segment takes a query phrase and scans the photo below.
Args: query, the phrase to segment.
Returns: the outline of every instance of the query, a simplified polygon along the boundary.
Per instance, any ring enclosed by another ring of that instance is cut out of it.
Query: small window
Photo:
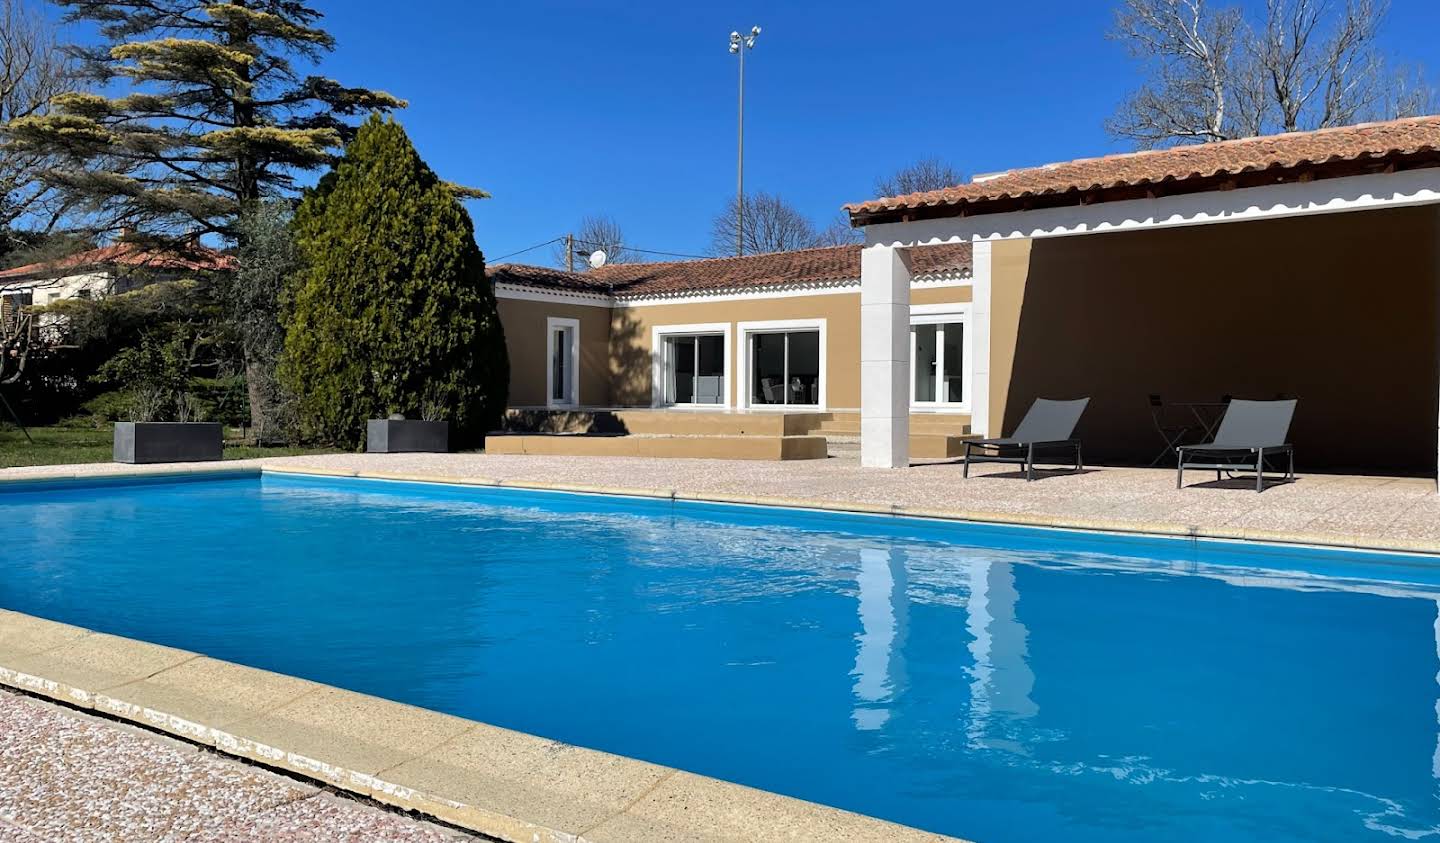
[[[911,402],[914,406],[935,408],[964,406],[969,402],[967,385],[969,365],[965,355],[965,314],[946,314],[942,315],[922,315],[912,318],[911,331]]]

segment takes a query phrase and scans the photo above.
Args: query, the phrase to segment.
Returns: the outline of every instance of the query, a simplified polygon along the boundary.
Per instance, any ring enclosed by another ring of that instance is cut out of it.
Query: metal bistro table
[[[1215,433],[1224,417],[1229,401],[1217,402],[1175,402],[1172,406],[1189,408],[1203,434],[1200,444],[1207,443],[1213,441]]]

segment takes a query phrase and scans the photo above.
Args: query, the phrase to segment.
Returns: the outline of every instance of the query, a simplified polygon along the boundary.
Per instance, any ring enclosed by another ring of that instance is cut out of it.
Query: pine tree
[[[484,273],[484,259],[475,242],[471,220],[453,191],[423,162],[398,122],[375,115],[365,122],[340,162],[300,204],[293,225],[303,268],[293,279],[285,310],[286,342],[280,370],[282,381],[296,397],[300,423],[309,436],[347,447],[358,447],[366,420],[396,413],[449,421],[456,444],[473,445],[498,422],[508,389],[509,365],[495,300]]]
[[[198,234],[217,234],[232,242],[244,235],[237,225],[243,208],[264,198],[294,195],[294,175],[330,164],[354,129],[345,119],[406,104],[389,94],[300,73],[295,62],[312,65],[335,47],[332,36],[316,25],[322,15],[298,0],[55,0],[68,11],[65,19],[97,25],[104,43],[76,49],[84,77],[120,95],[70,91],[53,99],[49,113],[16,119],[3,127],[9,150],[46,156],[56,162],[42,177],[88,215],[94,232],[130,227],[175,247]],[[252,421],[260,423],[260,396],[251,388]]]

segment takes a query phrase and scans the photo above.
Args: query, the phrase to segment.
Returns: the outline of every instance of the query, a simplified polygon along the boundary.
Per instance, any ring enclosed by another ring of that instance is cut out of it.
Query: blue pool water
[[[1349,840],[1440,833],[1440,730],[1437,724],[1440,575],[1399,557],[1365,557],[800,512],[446,486],[270,476],[223,480],[37,487],[0,492],[0,606],[311,679],[982,841],[1065,840]]]

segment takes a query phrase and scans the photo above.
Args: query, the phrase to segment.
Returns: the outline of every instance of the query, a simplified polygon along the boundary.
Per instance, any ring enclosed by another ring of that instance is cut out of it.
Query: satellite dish
[[[591,268],[599,268],[606,264],[607,256],[603,250],[598,249],[591,252],[588,259],[589,264]]]

